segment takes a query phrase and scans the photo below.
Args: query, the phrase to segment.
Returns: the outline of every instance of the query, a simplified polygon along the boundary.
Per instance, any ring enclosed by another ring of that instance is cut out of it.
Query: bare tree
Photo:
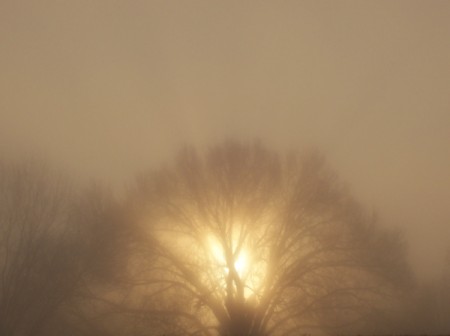
[[[59,306],[65,299],[73,284],[72,275],[71,256],[65,245],[69,238],[67,227],[69,211],[72,198],[71,189],[66,179],[41,165],[37,165],[31,162],[15,164],[1,162],[0,167],[0,321],[0,334],[5,335],[38,335],[43,333],[46,326],[54,317]]]
[[[258,144],[249,145],[227,142],[202,155],[189,148],[181,152],[174,165],[141,176],[129,203],[134,210],[140,231],[141,247],[132,264],[134,271],[134,292],[123,310],[140,318],[139,323],[149,323],[163,331],[193,335],[294,335],[302,332],[336,330],[370,319],[393,301],[398,286],[406,281],[409,270],[405,262],[403,245],[399,236],[379,229],[374,224],[374,217],[366,214],[337,179],[335,174],[318,153],[293,154],[282,157]],[[163,329],[170,324],[170,330]]]
[[[434,279],[417,281],[413,294],[405,302],[402,319],[398,319],[401,323],[399,330],[403,333],[429,334],[442,335],[450,333],[450,322],[448,317],[450,316],[450,251],[449,249],[441,276]]]
[[[99,321],[99,313],[104,313],[106,309],[100,309],[103,298],[108,297],[108,293],[117,292],[117,283],[124,283],[123,279],[126,275],[126,260],[129,238],[124,221],[122,208],[107,188],[96,185],[83,192],[73,187],[66,176],[36,161],[10,163],[0,162],[0,335],[16,336],[37,335],[107,335],[107,329]]]
[[[132,242],[132,233],[126,224],[123,208],[109,189],[95,184],[79,196],[72,209],[69,221],[72,239],[70,249],[71,253],[76,264],[74,276],[76,281],[71,297],[60,310],[63,314],[65,324],[62,329],[71,331],[76,335],[115,335],[125,333],[124,324],[120,322],[123,311],[118,312],[116,304],[112,304],[112,298],[123,297],[122,293],[127,292],[129,280],[128,269],[128,257]]]

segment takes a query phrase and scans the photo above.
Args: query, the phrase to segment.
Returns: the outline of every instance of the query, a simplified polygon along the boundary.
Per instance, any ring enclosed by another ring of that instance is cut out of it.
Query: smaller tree
[[[411,296],[406,300],[401,321],[402,322],[399,328],[401,332],[405,333],[436,334],[446,334],[450,333],[450,322],[448,317],[450,316],[450,251],[449,249],[441,276],[434,280],[422,281],[418,281]]]
[[[102,324],[99,315],[106,313],[103,307],[106,297],[118,291],[116,285],[123,282],[121,278],[126,276],[126,251],[129,239],[124,222],[122,208],[107,189],[95,186],[84,192],[76,192],[66,177],[41,164],[34,162],[7,163],[2,161],[0,168],[0,334],[9,336],[62,335],[103,335],[107,330]]]
[[[32,163],[13,164],[0,162],[0,270],[1,274],[0,291],[0,333],[6,335],[36,335],[45,334],[45,329],[54,316],[58,308],[72,291],[74,270],[72,264],[73,258],[66,247],[70,234],[67,226],[73,194],[66,179],[46,168]]]
[[[124,319],[119,315],[127,313],[114,300],[121,299],[129,286],[128,263],[129,250],[133,244],[132,233],[126,223],[123,208],[115,198],[109,189],[98,185],[93,185],[79,196],[72,209],[70,221],[70,226],[72,239],[70,249],[76,263],[76,273],[77,283],[71,297],[61,309],[66,324],[62,329],[78,330],[81,335],[109,335],[122,334],[125,329],[124,323],[117,322]]]

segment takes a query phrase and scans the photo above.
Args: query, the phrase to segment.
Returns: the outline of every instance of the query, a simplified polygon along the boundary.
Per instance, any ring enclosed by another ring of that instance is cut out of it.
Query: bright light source
[[[223,280],[229,273],[229,268],[227,265],[226,259],[225,252],[222,245],[213,235],[209,235],[207,239],[210,252],[210,256],[213,263],[219,267],[214,269],[218,270],[215,275],[220,283],[225,287],[227,282]],[[245,249],[241,248],[240,252],[234,261],[234,268],[242,282],[244,283],[245,287],[244,296],[247,297],[254,293],[254,289],[255,281],[251,281],[254,279],[254,275],[251,274],[250,263],[249,255]],[[252,275],[252,279],[248,278]]]
[[[243,278],[248,266],[247,263],[247,256],[245,252],[246,251],[241,251],[237,259],[234,263],[235,270],[236,270],[238,274],[241,279]]]
[[[208,236],[208,241],[211,253],[215,262],[220,266],[224,268],[225,275],[229,273],[229,269],[226,261],[225,252],[221,244],[217,239],[212,236]],[[240,278],[243,278],[247,270],[248,266],[248,259],[247,254],[242,248],[239,254],[234,262],[234,267],[238,274]]]
[[[209,246],[213,257],[215,262],[217,262],[219,266],[227,267],[226,266],[226,261],[224,253],[224,251],[221,245],[213,236],[209,236],[208,239]]]

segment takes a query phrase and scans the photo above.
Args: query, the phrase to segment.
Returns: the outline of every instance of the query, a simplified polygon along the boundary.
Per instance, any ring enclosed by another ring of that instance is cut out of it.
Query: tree
[[[124,269],[128,236],[125,229],[121,207],[107,189],[96,186],[82,193],[71,185],[68,178],[44,165],[34,161],[27,162],[0,162],[0,335],[16,336],[39,335],[100,335],[104,328],[101,324],[96,322],[99,298],[114,284],[119,282],[120,273]]]
[[[70,249],[76,264],[74,276],[77,282],[73,289],[71,297],[60,310],[63,314],[65,324],[57,335],[65,334],[69,331],[76,335],[91,336],[129,334],[123,330],[123,325],[117,325],[119,318],[116,305],[111,305],[111,298],[119,296],[122,291],[121,285],[129,282],[127,274],[129,250],[133,241],[132,233],[126,223],[122,205],[116,200],[111,191],[103,186],[94,185],[81,193],[74,204],[71,214],[70,225],[73,237]]]
[[[73,259],[65,245],[70,238],[67,226],[72,194],[69,184],[62,176],[34,163],[12,163],[1,162],[0,167],[0,270],[1,274],[0,291],[0,335],[36,335],[43,334],[46,327],[55,316],[57,309],[71,291],[73,284],[73,270],[71,266]]]
[[[134,209],[134,219],[140,229],[141,247],[134,260],[135,290],[127,309],[162,331],[170,325],[170,332],[194,335],[289,335],[318,329],[324,332],[351,325],[359,325],[380,313],[395,297],[396,289],[407,280],[409,270],[404,257],[404,250],[399,236],[376,228],[374,217],[366,214],[351,196],[319,154],[310,152],[303,155],[293,154],[282,157],[259,144],[245,145],[233,142],[227,142],[202,155],[189,148],[182,151],[174,165],[140,176],[128,205]]]
[[[410,297],[405,301],[405,305],[402,316],[399,320],[400,324],[400,331],[404,334],[409,333],[442,335],[450,333],[450,322],[448,318],[450,314],[450,250],[448,250],[441,276],[434,279],[422,280],[418,280]]]

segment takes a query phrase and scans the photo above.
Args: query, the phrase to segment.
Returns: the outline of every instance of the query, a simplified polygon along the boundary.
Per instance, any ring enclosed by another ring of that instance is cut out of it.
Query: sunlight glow
[[[245,273],[246,272],[248,267],[247,262],[247,255],[245,251],[241,251],[241,252],[238,257],[234,264],[234,266],[240,278],[243,278]]]
[[[215,261],[221,266],[226,267],[226,261],[223,249],[220,244],[213,236],[209,236],[208,240],[211,251]]]
[[[249,253],[246,249],[242,248],[239,253],[234,262],[234,267],[239,277],[245,286],[244,295],[247,298],[254,294],[261,283],[261,267],[256,267],[256,265],[252,265]],[[229,268],[227,265],[225,252],[221,244],[213,235],[209,235],[207,239],[210,252],[211,261],[218,267],[213,271],[217,280],[224,288],[226,285],[225,277],[229,274]]]

